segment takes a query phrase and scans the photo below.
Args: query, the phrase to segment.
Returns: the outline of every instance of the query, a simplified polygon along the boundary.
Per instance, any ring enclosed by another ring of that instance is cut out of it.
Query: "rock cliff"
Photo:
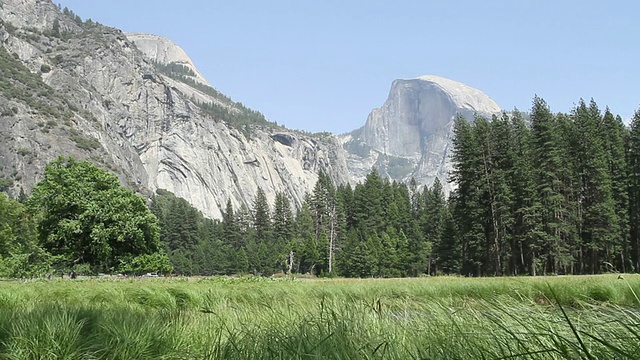
[[[133,42],[136,46],[144,55],[148,59],[160,64],[178,64],[184,66],[195,74],[191,78],[200,83],[206,85],[211,86],[199,71],[185,51],[176,44],[170,40],[157,35],[141,33],[125,33],[128,39]]]
[[[478,90],[461,83],[434,75],[429,75],[411,79],[401,79],[393,81],[388,97],[383,106],[372,111],[363,127],[342,137],[343,146],[348,152],[348,163],[355,180],[361,180],[374,167],[384,174],[398,181],[406,181],[413,177],[421,184],[431,184],[436,177],[440,179],[447,191],[452,190],[447,183],[448,174],[451,169],[449,158],[451,147],[453,121],[458,113],[471,120],[476,113],[487,117],[500,112],[500,108],[490,97]]]
[[[0,7],[0,146],[0,190],[16,196],[23,190],[28,193],[41,177],[46,163],[61,155],[87,159],[117,174],[123,184],[149,197],[156,189],[166,189],[185,199],[209,217],[219,219],[228,199],[236,207],[251,206],[258,187],[262,188],[271,202],[278,191],[287,194],[295,205],[300,205],[306,193],[312,190],[320,171],[325,171],[336,183],[359,182],[374,167],[394,180],[406,181],[413,177],[421,184],[429,184],[438,176],[449,191],[447,180],[453,121],[457,113],[471,118],[476,113],[488,115],[501,111],[496,103],[480,91],[458,82],[435,76],[428,76],[394,81],[386,101],[381,108],[372,111],[363,127],[339,138],[327,133],[313,135],[286,129],[266,120],[260,113],[247,108],[214,89],[181,48],[169,40],[155,35],[122,32],[90,21],[83,21],[72,12],[62,11],[49,0],[3,0]]]
[[[150,35],[130,34],[92,22],[82,22],[71,14],[64,14],[49,0],[3,0],[0,10],[0,53],[2,77],[0,85],[0,133],[3,145],[0,151],[0,178],[6,191],[15,195],[22,189],[28,192],[41,177],[45,163],[60,155],[71,155],[81,159],[88,159],[118,174],[123,183],[141,193],[149,195],[159,188],[166,189],[187,200],[209,217],[220,218],[227,200],[231,200],[235,207],[251,206],[258,187],[263,188],[271,201],[277,192],[284,192],[297,204],[301,203],[306,192],[313,188],[319,171],[326,171],[337,184],[349,181],[346,159],[337,139],[332,136],[312,136],[287,130],[267,121],[258,113],[246,108],[211,88],[183,51],[169,40]],[[181,64],[178,72],[161,66]]]

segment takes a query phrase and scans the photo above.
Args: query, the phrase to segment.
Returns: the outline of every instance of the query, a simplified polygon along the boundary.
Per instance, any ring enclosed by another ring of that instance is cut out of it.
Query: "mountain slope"
[[[71,155],[81,159],[89,159],[118,174],[122,182],[141,193],[150,194],[161,187],[184,198],[209,217],[219,218],[228,199],[237,207],[251,206],[258,187],[263,188],[271,202],[277,192],[284,192],[297,204],[301,203],[306,192],[312,189],[319,171],[326,171],[337,184],[349,180],[345,159],[335,136],[316,138],[287,130],[268,122],[260,114],[232,101],[206,84],[194,67],[195,78],[162,67],[178,60],[170,56],[150,58],[149,52],[138,50],[139,34],[132,43],[122,31],[90,22],[82,22],[72,14],[64,14],[50,1],[28,0],[4,0],[0,9],[0,37],[5,53],[2,69],[12,78],[0,98],[0,133],[5,144],[0,152],[0,173],[9,185],[7,191],[15,195],[22,189],[27,191],[40,179],[44,165],[58,155]],[[158,37],[146,36],[144,47],[156,40],[166,54],[179,54],[181,49],[171,48],[171,42]],[[20,86],[34,96],[15,97],[9,90]],[[14,76],[8,73],[17,68],[22,72]]]
[[[372,111],[363,127],[339,138],[329,134],[313,135],[289,130],[269,121],[259,112],[249,109],[213,88],[197,69],[187,54],[172,41],[155,35],[129,33],[81,19],[70,11],[62,11],[49,0],[4,0],[0,9],[0,137],[4,145],[0,150],[0,190],[16,196],[23,190],[28,192],[41,177],[44,166],[57,156],[68,155],[91,161],[116,173],[126,186],[149,196],[158,189],[166,189],[185,199],[209,217],[219,218],[228,199],[236,207],[252,207],[257,188],[262,187],[271,203],[277,191],[285,193],[295,205],[300,205],[306,193],[312,190],[320,171],[326,172],[335,183],[358,182],[374,167],[383,175],[399,181],[407,181],[413,177],[421,184],[430,184],[437,176],[449,191],[447,180],[453,121],[457,113],[470,118],[475,114],[488,115],[501,111],[496,103],[480,91],[458,82],[432,75],[394,81],[386,101],[381,108]]]
[[[343,145],[349,154],[348,163],[355,179],[362,179],[373,166],[382,173],[398,181],[406,181],[413,177],[421,184],[431,184],[436,177],[445,185],[445,190],[451,190],[446,180],[451,167],[448,158],[450,154],[453,122],[458,113],[470,119],[476,114],[487,116],[500,112],[499,106],[489,97],[479,90],[455,81],[433,75],[427,75],[412,79],[401,79],[393,81],[388,97],[383,106],[372,111],[363,127],[349,134],[342,136]]]
[[[207,86],[211,86],[204,77],[198,70],[186,52],[173,42],[160,36],[151,34],[130,32],[125,34],[128,39],[135,44],[138,49],[143,53],[146,58],[154,61],[159,64],[180,64],[195,74],[191,77],[196,81]]]

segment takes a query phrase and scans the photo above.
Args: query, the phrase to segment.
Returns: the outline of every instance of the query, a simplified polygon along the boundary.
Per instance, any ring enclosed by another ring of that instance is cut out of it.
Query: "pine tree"
[[[429,274],[434,274],[438,272],[441,259],[448,257],[445,253],[448,249],[444,242],[444,235],[447,206],[443,188],[438,178],[436,178],[433,184],[429,189],[425,190],[425,211],[422,221],[422,225],[424,233],[424,238],[431,244],[430,248],[427,272]]]
[[[535,183],[534,170],[532,163],[532,144],[531,129],[526,126],[523,113],[514,110],[511,120],[512,135],[511,144],[511,153],[513,164],[511,171],[506,174],[510,181],[510,185],[513,196],[512,206],[510,210],[514,222],[513,226],[511,250],[511,274],[516,275],[528,273],[533,273],[535,260],[533,256],[539,233],[541,232],[540,211],[540,205],[537,199],[537,187]]]
[[[532,275],[537,275],[540,268],[545,274],[549,270],[556,272],[554,266],[556,262],[551,254],[556,253],[560,240],[560,228],[562,224],[561,214],[564,213],[564,199],[561,193],[562,184],[561,177],[562,167],[559,136],[556,120],[544,100],[536,96],[533,101],[533,106],[531,111],[532,133],[532,166],[534,170],[534,180],[537,186],[537,204],[534,204],[534,208],[540,211],[539,218],[542,228],[536,232],[536,239],[530,244],[531,256],[531,269]]]
[[[605,138],[605,145],[607,156],[608,172],[611,178],[611,188],[615,203],[615,209],[618,233],[613,235],[615,240],[611,251],[614,259],[611,259],[616,269],[623,272],[627,272],[630,268],[629,217],[628,207],[629,203],[627,166],[625,148],[625,139],[627,135],[627,130],[620,116],[614,117],[610,110],[607,108],[603,117],[603,129],[602,134]]]
[[[232,203],[230,199],[228,199],[225,210],[223,214],[223,238],[225,243],[231,246],[234,250],[238,250],[245,245],[242,238],[237,220],[236,215],[234,211]]]
[[[295,233],[294,242],[292,248],[296,255],[297,261],[293,268],[300,273],[314,273],[319,260],[319,256],[315,232],[314,222],[309,203],[311,201],[307,199],[297,213],[295,223]]]
[[[331,179],[323,172],[321,172],[311,197],[310,206],[314,220],[316,242],[320,245],[321,239],[326,241],[326,263],[326,269],[321,269],[330,274],[333,272],[333,265],[335,257],[335,252],[338,246],[346,221],[343,208],[340,203],[336,193],[336,189]]]
[[[447,207],[444,213],[444,225],[441,240],[437,250],[438,264],[438,270],[445,274],[459,274],[461,271],[461,248],[458,234],[458,230],[456,226],[456,221],[452,215],[454,212],[453,208],[456,203],[451,196],[450,196],[447,202]]]
[[[454,137],[453,141],[454,149],[452,157],[453,169],[450,179],[458,186],[454,198],[456,202],[454,217],[458,219],[461,245],[461,273],[469,275],[482,275],[486,258],[486,238],[484,222],[486,208],[483,204],[483,191],[484,185],[482,181],[482,149],[473,126],[463,117],[459,116],[454,123]]]
[[[629,213],[630,236],[631,259],[634,271],[640,271],[640,110],[636,110],[631,122],[628,141],[628,155],[627,159],[628,163]]]
[[[384,187],[383,181],[376,169],[373,169],[367,176],[363,184],[358,184],[354,191],[354,215],[356,226],[363,230],[366,234],[374,232],[380,232],[386,228],[385,211],[383,207],[384,201],[383,189]]]
[[[272,241],[271,237],[272,225],[270,215],[269,205],[264,190],[261,188],[259,186],[256,195],[254,199],[253,216],[254,220],[253,224],[256,232],[256,237],[258,241]]]
[[[588,107],[582,99],[573,114],[576,134],[576,153],[581,155],[577,160],[579,179],[580,228],[579,233],[583,256],[581,263],[582,272],[596,273],[600,271],[603,259],[610,260],[609,255],[615,236],[619,235],[619,225],[616,218],[615,205],[611,191],[611,181],[607,159],[607,154],[602,133],[602,116],[593,99]]]
[[[284,193],[278,192],[275,198],[273,218],[273,234],[275,239],[280,239],[285,242],[290,242],[293,237],[293,216],[290,201]]]
[[[559,240],[550,255],[553,262],[551,272],[564,274],[576,272],[576,259],[580,258],[580,241],[577,229],[580,223],[579,209],[581,205],[579,201],[579,189],[577,185],[580,181],[578,166],[578,160],[581,155],[575,153],[574,145],[576,138],[575,121],[567,114],[559,113],[556,117],[556,124],[558,132],[560,161],[562,171],[558,174],[561,184],[559,192],[563,199],[562,212],[557,214],[560,220],[558,230]]]

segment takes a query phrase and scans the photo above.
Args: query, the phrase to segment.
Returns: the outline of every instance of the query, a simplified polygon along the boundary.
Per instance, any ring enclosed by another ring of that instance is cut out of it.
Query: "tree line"
[[[116,177],[88,163],[61,157],[47,166],[44,180],[37,184],[32,194],[17,201],[0,194],[0,276],[24,276],[74,264],[84,264],[94,271],[135,273],[157,271],[188,275],[258,274],[289,273],[352,277],[394,277],[449,274],[472,276],[586,274],[615,271],[636,273],[640,268],[640,111],[636,113],[628,127],[607,108],[602,112],[594,101],[582,101],[569,113],[552,113],[543,99],[535,97],[529,114],[516,111],[487,118],[477,116],[473,119],[457,118],[454,125],[451,180],[455,189],[447,197],[439,180],[420,188],[414,179],[405,184],[386,179],[373,169],[362,183],[335,185],[326,174],[320,173],[314,188],[299,207],[294,207],[285,193],[277,193],[271,203],[261,188],[251,203],[235,207],[229,199],[220,221],[206,218],[186,201],[160,189],[146,207],[143,199],[120,187]]]
[[[454,127],[451,181],[456,189],[447,197],[440,182],[420,188],[413,179],[407,185],[383,178],[373,169],[361,184],[335,186],[325,174],[320,174],[317,183],[300,208],[293,212],[286,194],[278,193],[273,204],[268,204],[264,193],[260,188],[252,204],[235,209],[229,201],[221,221],[208,220],[198,214],[199,220],[189,226],[189,207],[186,201],[164,194],[157,194],[153,210],[160,220],[162,237],[176,270],[190,274],[218,274],[241,273],[272,274],[276,272],[309,273],[317,275],[356,277],[385,277],[454,274],[469,276],[587,274],[616,271],[637,272],[640,268],[640,112],[636,113],[629,127],[608,109],[601,111],[595,102],[580,101],[570,113],[553,113],[542,98],[535,97],[529,115],[516,111],[487,118],[479,116],[473,119],[457,118]]]
[[[493,117],[492,122],[479,116],[471,121],[459,117],[455,124],[455,132],[452,179],[458,188],[450,197],[460,246],[461,273],[478,275],[555,274],[586,274],[614,271],[628,272],[640,270],[640,112],[636,112],[628,129],[607,107],[603,113],[592,99],[589,103],[581,100],[569,114],[553,114],[543,99],[535,97],[528,121],[520,111]]]

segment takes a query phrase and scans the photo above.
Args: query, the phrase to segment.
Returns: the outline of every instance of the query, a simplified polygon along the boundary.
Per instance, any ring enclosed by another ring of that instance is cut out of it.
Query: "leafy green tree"
[[[35,228],[35,222],[26,210],[24,205],[7,197],[4,193],[0,193],[0,277],[7,277],[11,278],[36,276],[46,272],[49,268],[50,255],[37,245],[37,238]]]
[[[112,269],[119,264],[120,259],[143,254],[150,254],[160,250],[158,220],[147,207],[143,198],[120,186],[117,177],[86,161],[79,162],[72,158],[61,157],[46,165],[43,180],[36,185],[28,202],[29,207],[39,216],[38,237],[43,247],[54,255],[62,255],[68,262],[87,263],[104,271]]]

